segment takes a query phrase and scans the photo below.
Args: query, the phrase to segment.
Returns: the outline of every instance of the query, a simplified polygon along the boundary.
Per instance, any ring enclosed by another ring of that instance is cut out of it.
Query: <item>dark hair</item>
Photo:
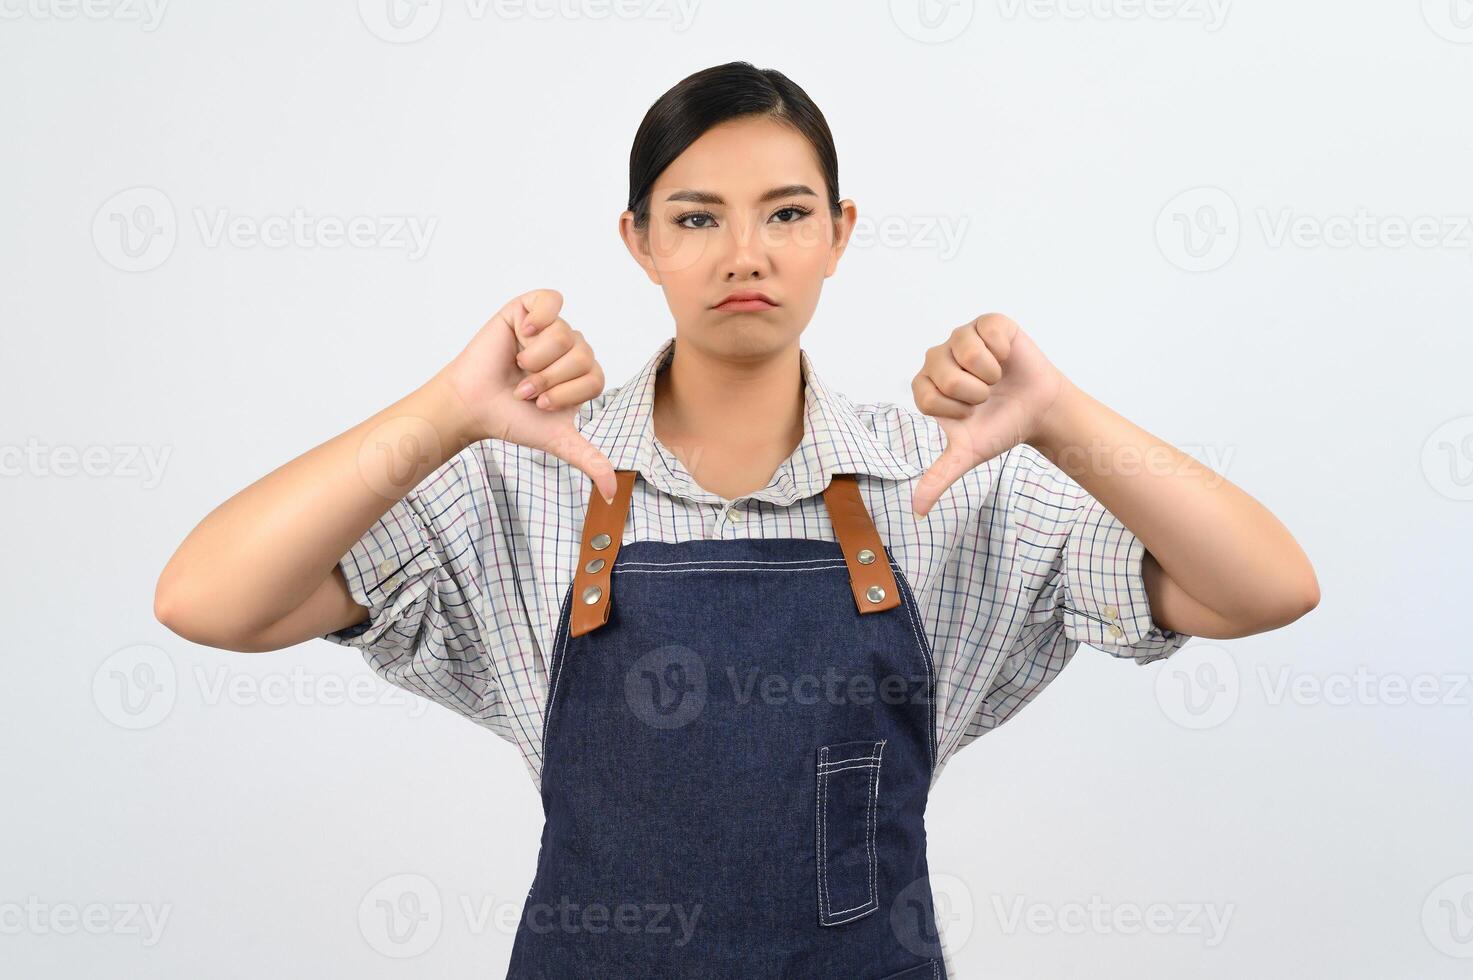
[[[789,124],[812,144],[827,186],[829,210],[836,220],[840,214],[836,152],[831,133],[822,113],[804,90],[776,69],[759,69],[745,61],[736,61],[700,70],[677,83],[651,106],[638,128],[631,151],[628,209],[634,213],[634,226],[642,232],[648,228],[650,191],[656,179],[682,152],[713,126],[738,117],[763,116]]]

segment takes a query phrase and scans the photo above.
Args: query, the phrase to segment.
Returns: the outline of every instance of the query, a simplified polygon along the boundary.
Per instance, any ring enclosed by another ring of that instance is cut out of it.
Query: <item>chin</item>
[[[782,306],[773,310],[756,313],[725,313],[710,311],[695,330],[683,330],[680,335],[689,339],[692,343],[713,353],[735,358],[767,356],[786,348],[795,342],[801,330],[780,317]]]

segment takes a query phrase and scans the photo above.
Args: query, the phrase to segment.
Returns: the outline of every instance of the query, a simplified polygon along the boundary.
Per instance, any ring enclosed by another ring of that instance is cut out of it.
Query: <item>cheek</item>
[[[710,257],[706,254],[710,249],[712,236],[679,231],[669,226],[651,227],[650,240],[652,260],[663,281],[668,284],[685,276],[696,276]]]
[[[833,230],[830,223],[817,216],[811,216],[802,221],[772,226],[771,236],[774,242],[795,253],[817,254],[826,255],[831,250]]]

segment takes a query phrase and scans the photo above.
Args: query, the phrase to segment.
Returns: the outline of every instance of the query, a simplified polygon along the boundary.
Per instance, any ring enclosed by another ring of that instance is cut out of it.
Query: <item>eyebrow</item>
[[[696,190],[678,190],[666,197],[666,202],[683,201],[705,204],[722,205],[726,203],[721,196],[712,192]],[[790,184],[770,189],[759,198],[759,204],[781,198],[805,195],[818,196],[809,186],[801,184]]]

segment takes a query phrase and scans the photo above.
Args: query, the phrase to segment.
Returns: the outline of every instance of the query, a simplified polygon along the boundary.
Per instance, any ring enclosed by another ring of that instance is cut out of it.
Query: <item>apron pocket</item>
[[[830,744],[819,748],[817,762],[816,832],[817,885],[820,926],[830,926],[852,921],[878,909],[875,831],[878,805],[878,784],[884,740],[862,740]]]

